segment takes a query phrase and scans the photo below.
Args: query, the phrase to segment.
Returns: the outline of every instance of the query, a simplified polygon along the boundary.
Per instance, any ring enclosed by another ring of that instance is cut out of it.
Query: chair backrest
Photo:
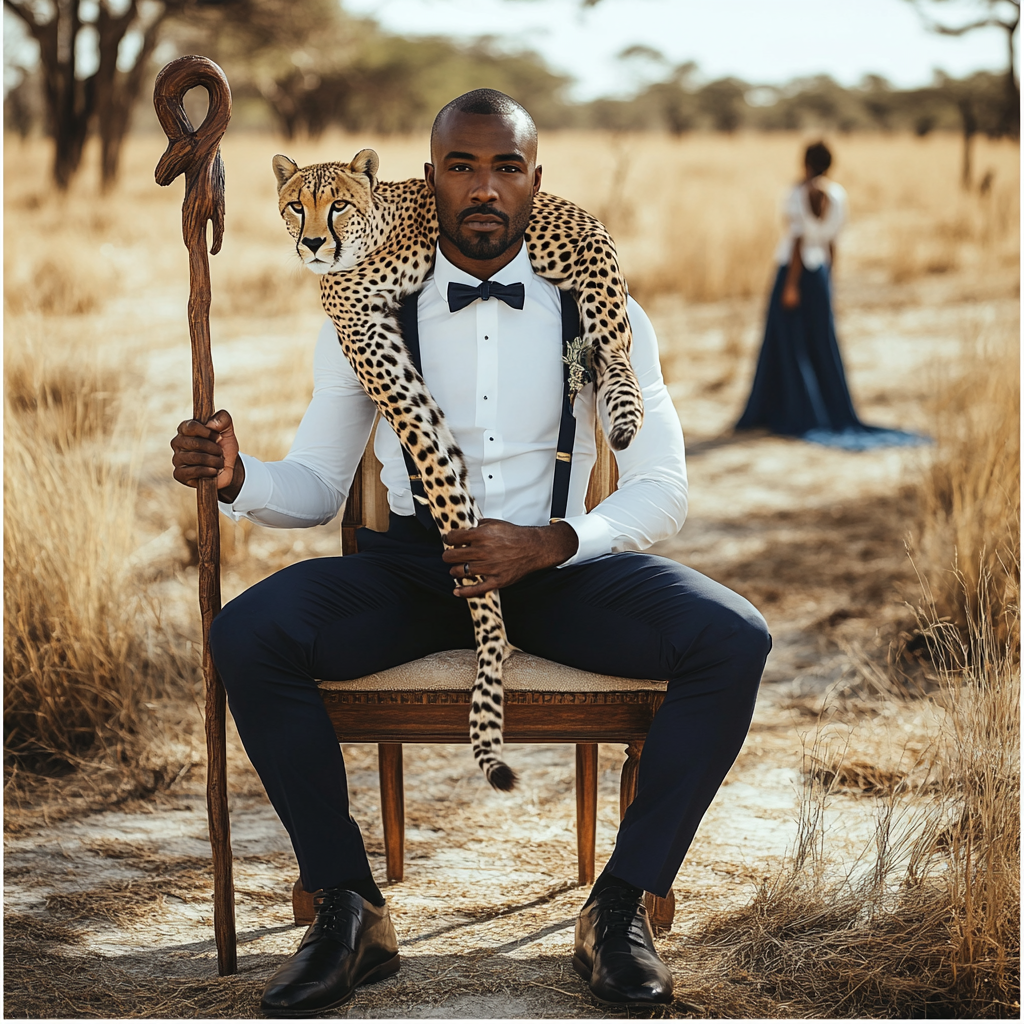
[[[356,552],[355,531],[362,526],[380,532],[387,531],[389,512],[386,488],[380,480],[381,466],[372,449],[376,428],[375,423],[361,461],[356,471],[351,490],[345,506],[342,522],[342,553],[347,554]],[[597,458],[591,474],[585,503],[588,512],[616,489],[618,477],[617,465],[598,422],[596,429]]]

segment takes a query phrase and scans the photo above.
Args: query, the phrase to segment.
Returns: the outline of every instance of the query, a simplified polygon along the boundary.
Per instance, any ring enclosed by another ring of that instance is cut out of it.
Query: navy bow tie
[[[447,298],[450,312],[457,312],[479,298],[485,301],[492,297],[499,299],[515,309],[524,309],[525,287],[523,283],[516,283],[505,285],[491,281],[482,281],[479,286],[474,287],[454,282],[448,283]]]

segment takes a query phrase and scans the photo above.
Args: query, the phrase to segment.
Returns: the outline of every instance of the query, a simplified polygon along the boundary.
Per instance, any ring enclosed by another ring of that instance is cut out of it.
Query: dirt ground
[[[677,919],[658,947],[676,977],[677,999],[667,1016],[730,1016],[730,986],[744,986],[744,978],[710,979],[702,975],[693,937],[717,914],[744,905],[794,841],[806,749],[814,743],[823,701],[857,681],[864,662],[883,658],[916,595],[914,571],[904,547],[912,504],[908,489],[929,456],[927,447],[850,453],[769,437],[728,435],[750,381],[761,325],[763,299],[694,305],[662,298],[649,306],[664,352],[665,373],[687,434],[691,500],[689,519],[680,535],[656,549],[722,581],[756,602],[775,637],[749,739],[707,816],[676,882]],[[179,737],[181,770],[171,786],[105,811],[48,822],[44,813],[23,816],[7,836],[5,859],[5,1017],[254,1017],[265,978],[298,944],[288,896],[297,871],[287,840],[234,736],[230,756],[239,956],[239,975],[217,979],[201,746],[193,713]],[[404,957],[399,976],[358,992],[339,1017],[558,1018],[617,1016],[594,1005],[569,963],[574,918],[587,892],[576,884],[573,750],[565,746],[510,747],[507,760],[521,773],[522,785],[511,797],[486,790],[465,746],[406,748],[406,878],[386,889]],[[866,421],[927,432],[936,382],[947,364],[987,331],[1018,330],[1014,286],[943,275],[897,286],[866,273],[838,283],[838,327],[855,398]],[[188,351],[180,342],[183,298],[179,279],[145,293],[154,342],[140,367],[152,430],[139,442],[146,467],[142,502],[166,502],[167,439],[188,405]],[[275,324],[233,315],[215,331],[219,403],[228,407],[280,361],[281,336]],[[849,753],[887,771],[920,750],[926,730],[913,704],[867,719],[835,714],[829,727]],[[160,524],[144,542],[153,577],[165,614],[194,633],[194,569],[171,568],[183,531]],[[349,790],[378,880],[385,878],[374,749],[348,746]],[[872,834],[876,800],[852,792],[834,801],[829,853],[838,871],[850,867]],[[295,558],[338,552],[338,528],[333,525],[297,534],[253,532],[245,541],[262,574]],[[601,746],[597,863],[611,852],[615,832],[621,747]],[[308,357],[320,318],[314,308],[292,320],[292,329],[310,339],[294,361]],[[224,570],[226,599],[254,580],[243,559]],[[763,1015],[787,1017],[799,1008],[763,999]],[[123,308],[143,299],[128,286]]]

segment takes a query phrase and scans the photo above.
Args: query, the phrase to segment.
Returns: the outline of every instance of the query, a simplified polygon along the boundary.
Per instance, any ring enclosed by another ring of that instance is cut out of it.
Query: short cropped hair
[[[532,117],[522,105],[512,98],[498,90],[483,88],[470,91],[452,100],[441,109],[434,120],[431,132],[431,146],[433,144],[443,121],[448,114],[453,111],[472,114],[512,116],[525,121],[529,135],[534,143],[537,138],[537,129]]]
[[[808,146],[805,152],[805,166],[816,176],[826,173],[832,162],[832,154],[824,142],[818,141]]]

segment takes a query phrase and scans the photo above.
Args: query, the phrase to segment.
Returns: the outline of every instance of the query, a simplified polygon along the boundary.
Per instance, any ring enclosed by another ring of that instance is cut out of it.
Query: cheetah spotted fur
[[[468,488],[465,459],[402,341],[396,313],[401,299],[420,290],[432,267],[438,232],[434,196],[424,181],[382,182],[377,179],[378,157],[373,150],[361,150],[350,163],[330,162],[300,168],[286,156],[274,157],[280,212],[304,265],[320,275],[323,308],[335,324],[342,347],[361,384],[420,469],[425,494],[439,531],[476,526],[482,515]],[[631,333],[625,303],[626,292],[611,239],[601,223],[571,203],[546,193],[536,195],[525,241],[534,272],[575,296],[580,309],[583,341],[588,346],[599,398],[608,413],[608,442],[615,451],[625,448],[635,437],[643,418],[642,394],[629,360]],[[468,599],[477,649],[477,674],[471,697],[470,734],[474,758],[494,789],[511,790],[517,775],[501,760],[503,711],[502,663],[509,650],[497,591]]]

